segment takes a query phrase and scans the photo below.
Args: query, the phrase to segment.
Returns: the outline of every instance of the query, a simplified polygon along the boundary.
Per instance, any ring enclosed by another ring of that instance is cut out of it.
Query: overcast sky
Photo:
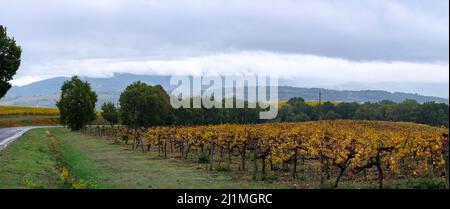
[[[97,0],[13,0],[0,0],[0,24],[8,27],[8,34],[14,37],[23,48],[22,65],[12,84],[20,85],[55,76],[69,76],[75,74],[98,77],[110,76],[115,72],[141,73],[152,74],[189,73],[193,71],[212,72],[278,72],[279,77],[309,79],[336,84],[350,82],[395,82],[448,83],[449,71],[449,0],[443,0],[300,0]]]

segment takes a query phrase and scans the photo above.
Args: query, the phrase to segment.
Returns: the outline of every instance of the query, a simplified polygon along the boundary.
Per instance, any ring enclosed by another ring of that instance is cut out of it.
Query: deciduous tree
[[[79,130],[89,123],[95,119],[96,115],[95,109],[95,105],[97,101],[97,94],[91,90],[90,83],[81,81],[77,76],[73,76],[69,81],[64,82],[61,88],[61,95],[59,100],[56,104],[60,112],[60,122],[65,125],[66,125],[72,130]]]
[[[21,51],[22,53],[21,47],[16,44],[15,38],[8,37],[6,32],[6,28],[0,25],[0,99],[4,96],[11,87],[10,80],[12,80],[21,63]]]

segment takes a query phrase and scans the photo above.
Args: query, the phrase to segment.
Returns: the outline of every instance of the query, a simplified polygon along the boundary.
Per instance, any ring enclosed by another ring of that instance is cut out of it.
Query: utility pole
[[[319,101],[318,105],[319,115],[319,120],[322,120],[322,116],[321,105],[321,98],[322,94],[320,88],[319,91]]]

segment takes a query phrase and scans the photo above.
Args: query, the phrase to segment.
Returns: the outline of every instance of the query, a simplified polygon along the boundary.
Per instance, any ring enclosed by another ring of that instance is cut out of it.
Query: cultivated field
[[[15,115],[59,115],[59,113],[58,109],[54,108],[33,107],[29,107],[11,106],[0,106],[0,116]]]
[[[48,125],[57,125],[59,121],[59,113],[58,109],[54,108],[29,107],[9,106],[0,106],[0,127],[8,127],[25,126]]]

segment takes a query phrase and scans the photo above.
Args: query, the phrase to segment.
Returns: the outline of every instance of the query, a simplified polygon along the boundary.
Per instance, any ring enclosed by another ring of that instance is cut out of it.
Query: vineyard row
[[[337,187],[344,177],[352,181],[367,179],[367,173],[374,173],[379,187],[383,189],[383,180],[388,179],[417,178],[446,178],[446,183],[448,188],[448,129],[407,123],[382,122],[374,121],[354,121],[340,120],[298,123],[279,123],[248,125],[227,125],[137,128],[129,128],[121,126],[91,126],[82,130],[85,134],[101,136],[119,140],[135,149],[140,149],[144,151],[156,151],[158,156],[165,157],[176,154],[185,160],[194,157],[198,158],[198,162],[209,163],[209,169],[213,170],[217,164],[225,163],[229,169],[232,164],[238,162],[240,171],[246,171],[250,166],[252,177],[256,180],[260,176],[265,181],[269,169],[273,171],[280,170],[290,173],[292,179],[298,179],[299,171],[304,171],[305,162],[309,162],[310,175],[319,177],[321,186],[330,185]]]

